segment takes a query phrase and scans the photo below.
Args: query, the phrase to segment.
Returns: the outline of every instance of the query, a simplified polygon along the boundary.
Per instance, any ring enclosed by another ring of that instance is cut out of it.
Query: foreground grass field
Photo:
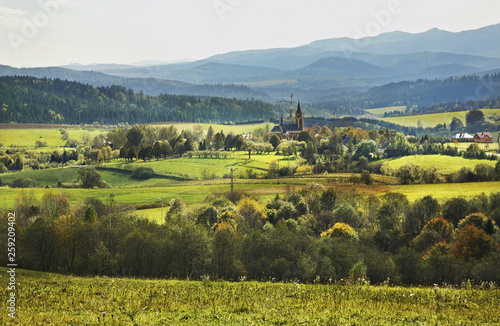
[[[45,325],[49,324],[68,325],[271,325],[493,325],[500,323],[500,293],[499,289],[406,288],[379,286],[320,285],[291,283],[198,281],[148,280],[105,278],[85,278],[20,270],[16,272],[17,319],[8,318],[5,304],[0,315],[0,325]],[[1,301],[7,301],[7,277],[1,277]],[[6,275],[6,268],[0,268],[1,275]]]
[[[497,162],[498,161],[473,159],[468,159],[461,157],[455,157],[443,155],[414,155],[397,158],[381,160],[380,162],[388,165],[391,169],[396,170],[402,166],[410,163],[419,165],[422,167],[426,167],[431,168],[436,167],[438,173],[447,174],[456,172],[465,167],[474,170],[475,166],[479,164],[485,164],[494,167]]]
[[[418,128],[418,122],[420,121],[422,127],[426,128],[430,127],[434,127],[439,124],[450,124],[453,117],[457,117],[465,123],[466,119],[465,118],[468,111],[461,111],[457,112],[450,112],[431,114],[398,117],[380,118],[381,120],[393,123],[404,126],[413,127]],[[500,109],[481,109],[487,119],[489,116],[500,117]]]

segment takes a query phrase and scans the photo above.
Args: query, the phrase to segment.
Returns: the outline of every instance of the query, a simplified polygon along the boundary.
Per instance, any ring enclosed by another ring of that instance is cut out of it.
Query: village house
[[[462,133],[458,133],[453,137],[451,139],[452,142],[458,141],[459,142],[474,142],[474,136],[464,132],[460,132]]]
[[[481,133],[476,133],[476,135],[474,137],[474,142],[479,143],[492,143],[493,141],[493,135],[489,132],[479,132]]]

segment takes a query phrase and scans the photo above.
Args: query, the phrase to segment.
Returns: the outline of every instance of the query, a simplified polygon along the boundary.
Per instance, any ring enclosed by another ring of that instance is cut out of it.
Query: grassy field
[[[34,148],[36,140],[47,142],[47,146],[53,149],[64,146],[66,142],[61,137],[61,133],[58,128],[45,128],[45,125],[39,129],[33,128],[24,128],[19,124],[16,129],[0,129],[0,142],[5,147],[10,147],[12,146]],[[231,133],[238,134],[253,132],[255,129],[268,127],[270,129],[274,126],[270,123],[249,124],[237,125],[203,124],[197,123],[166,123],[164,124],[152,124],[152,126],[160,127],[174,125],[179,131],[188,129],[191,130],[196,126],[200,126],[207,131],[211,125],[215,132],[223,130],[225,134]],[[106,129],[71,127],[64,128],[68,131],[70,139],[82,140],[82,136],[88,136],[92,138],[100,134],[106,134],[110,129]]]
[[[404,126],[413,127],[418,127],[418,122],[420,121],[422,127],[426,128],[430,127],[434,127],[438,124],[442,124],[446,123],[448,125],[450,124],[453,117],[457,117],[465,123],[466,119],[465,118],[468,111],[460,111],[458,112],[450,112],[431,114],[398,117],[380,118],[381,120],[393,123]],[[485,114],[486,118],[490,116],[500,117],[500,109],[482,109],[481,111]]]
[[[398,111],[404,112],[405,111],[407,107],[405,106],[391,106],[393,107],[389,107],[377,108],[365,110],[371,114],[379,116],[383,116],[383,114],[387,112]]]
[[[47,142],[47,146],[52,148],[64,146],[66,142],[61,137],[61,133],[58,128],[50,129],[22,129],[22,125],[19,125],[19,129],[0,129],[0,143],[2,143],[4,147],[10,147],[12,146],[34,148],[37,140]],[[87,135],[91,137],[94,137],[102,133],[106,134],[109,130],[99,129],[66,128],[71,139],[81,140],[82,135]],[[44,148],[40,148],[42,151]]]
[[[468,159],[460,157],[454,157],[443,155],[414,155],[412,156],[408,156],[392,159],[386,159],[379,162],[386,164],[391,168],[395,170],[402,166],[410,163],[419,165],[423,167],[436,167],[438,173],[448,174],[456,172],[464,166],[473,170],[477,164],[486,164],[494,167],[497,161],[473,159]]]
[[[4,304],[0,318],[1,325],[45,325],[49,324],[70,325],[266,325],[485,325],[495,325],[500,323],[500,293],[499,289],[409,288],[378,286],[323,285],[290,283],[248,282],[150,280],[92,277],[86,278],[29,271],[17,269],[16,277],[17,319],[9,318]],[[1,267],[1,301],[6,302],[8,293],[6,268]]]
[[[245,152],[237,152],[226,158],[183,158],[143,162],[125,163],[121,160],[96,167],[103,178],[111,187],[129,187],[162,186],[183,180],[196,180],[205,178],[220,178],[229,174],[232,167],[237,178],[246,177],[247,169],[257,174],[266,174],[270,162],[280,160],[280,166],[286,166],[294,163],[295,157],[284,158],[284,156],[271,154],[253,154],[249,160]],[[7,173],[0,175],[3,184],[9,184],[17,178],[29,178],[37,181],[37,186],[44,186],[55,187],[59,182],[67,184],[78,183],[77,168],[68,168],[63,168]],[[138,167],[151,167],[157,175],[149,180],[142,180],[131,178],[131,171]]]
[[[492,143],[474,143],[479,146],[480,149],[491,152],[491,151],[495,152],[499,150],[499,144],[496,142]],[[465,151],[472,143],[469,143],[461,142],[457,144],[453,143],[448,144],[457,148],[461,151]]]
[[[194,204],[201,203],[208,194],[230,192],[230,187],[229,180],[212,180],[200,182],[188,182],[181,185],[174,185],[166,187],[122,188],[108,189],[54,189],[54,191],[67,194],[71,202],[75,203],[91,197],[98,198],[105,201],[112,192],[115,196],[115,201],[131,205],[135,205],[153,203],[160,203],[159,197],[165,197],[166,204],[173,198],[178,197],[182,197],[187,204]],[[276,185],[276,181],[270,180],[257,181],[258,183],[249,180],[248,183],[236,183],[234,187],[235,190],[257,195],[269,195],[286,192],[287,187],[294,182],[301,182],[292,180],[285,184]],[[0,208],[9,209],[13,207],[15,200],[15,196],[22,190],[2,187],[0,190]],[[41,199],[43,194],[48,189],[40,188],[34,188],[33,192],[36,198]],[[305,184],[302,182],[297,185],[298,187]],[[26,189],[26,191],[31,191],[31,189]]]
[[[245,124],[233,125],[227,125],[204,123],[161,123],[157,124],[151,124],[152,126],[159,127],[167,127],[172,125],[176,127],[179,131],[186,130],[192,130],[196,126],[201,126],[207,132],[211,125],[215,133],[222,131],[226,134],[232,133],[237,134],[250,133],[257,129],[262,128],[266,129],[266,125],[270,131],[274,125],[271,123]]]

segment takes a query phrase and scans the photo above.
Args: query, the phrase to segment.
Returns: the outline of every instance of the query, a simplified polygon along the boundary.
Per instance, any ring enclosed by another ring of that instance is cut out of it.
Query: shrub
[[[148,179],[154,176],[154,172],[152,168],[142,167],[138,167],[134,169],[131,176],[132,178],[141,179]]]
[[[37,183],[36,184],[36,180],[28,178],[18,178],[14,180],[13,181],[11,185],[12,188],[31,188],[36,187]]]

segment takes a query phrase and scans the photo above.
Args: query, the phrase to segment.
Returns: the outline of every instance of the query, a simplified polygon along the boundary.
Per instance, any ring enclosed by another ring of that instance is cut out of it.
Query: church
[[[295,115],[294,123],[290,123],[286,124],[284,121],[283,114],[281,117],[280,124],[274,127],[271,131],[271,133],[277,135],[280,139],[297,140],[300,132],[304,130],[304,120],[302,112],[300,106],[300,102],[299,100]],[[293,110],[292,106],[290,110]]]

